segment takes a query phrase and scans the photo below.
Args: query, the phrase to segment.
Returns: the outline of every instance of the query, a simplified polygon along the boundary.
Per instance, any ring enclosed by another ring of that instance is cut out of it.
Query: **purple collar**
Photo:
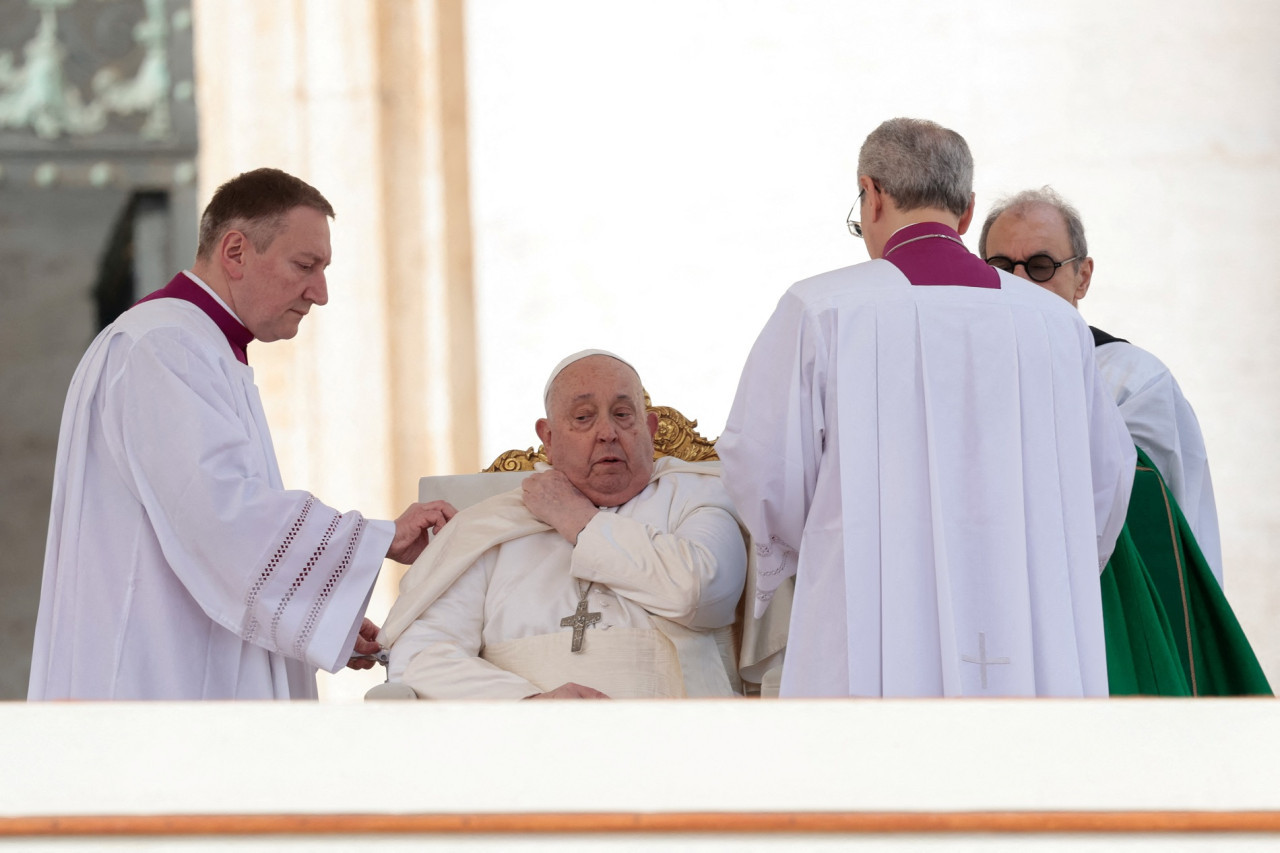
[[[885,244],[882,257],[900,270],[913,286],[965,286],[997,289],[1001,286],[998,271],[969,252],[954,229],[937,222],[922,222],[907,226],[895,232]]]
[[[202,310],[217,326],[224,335],[238,361],[247,366],[247,346],[254,338],[253,334],[232,315],[212,296],[203,288],[184,273],[179,273],[164,287],[139,300],[135,305],[161,298],[174,298],[189,302]]]

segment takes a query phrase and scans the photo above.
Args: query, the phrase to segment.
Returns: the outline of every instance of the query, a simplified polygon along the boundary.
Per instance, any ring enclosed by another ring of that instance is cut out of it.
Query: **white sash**
[[[681,698],[685,696],[684,680],[675,646],[662,632],[655,630],[613,628],[587,631],[581,652],[570,652],[571,632],[559,632],[512,640],[484,648],[481,657],[498,667],[526,679],[545,692],[571,682],[599,690],[612,698]]]

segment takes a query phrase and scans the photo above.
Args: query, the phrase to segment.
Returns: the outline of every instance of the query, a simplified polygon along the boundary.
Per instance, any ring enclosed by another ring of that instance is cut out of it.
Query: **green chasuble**
[[[1179,507],[1150,459],[1139,449],[1132,495],[1124,526],[1111,560],[1101,578],[1110,690],[1113,695],[1271,695],[1269,684],[1230,606],[1202,554]]]
[[[1190,696],[1191,692],[1182,668],[1169,620],[1154,583],[1132,539],[1127,518],[1111,558],[1100,578],[1101,586],[1109,686],[1111,695]],[[1129,512],[1133,513],[1132,501]]]

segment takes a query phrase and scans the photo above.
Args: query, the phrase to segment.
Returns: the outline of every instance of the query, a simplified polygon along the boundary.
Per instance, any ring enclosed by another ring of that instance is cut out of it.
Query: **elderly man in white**
[[[727,696],[739,691],[728,640],[745,579],[747,545],[715,466],[652,456],[657,416],[646,411],[640,378],[630,364],[605,351],[589,350],[568,357],[553,371],[545,393],[546,415],[535,425],[552,465],[524,479],[521,489],[491,498],[459,513],[407,575],[379,640],[391,649],[390,680],[408,685],[419,697],[481,699]]]

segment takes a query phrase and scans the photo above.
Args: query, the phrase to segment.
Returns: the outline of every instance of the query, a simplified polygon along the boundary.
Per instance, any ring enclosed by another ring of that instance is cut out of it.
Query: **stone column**
[[[419,476],[477,470],[478,440],[462,11],[462,0],[197,0],[194,4],[202,205],[220,182],[247,169],[270,165],[298,175],[326,194],[338,213],[331,227],[334,256],[328,275],[330,302],[310,315],[293,341],[250,347],[286,486],[310,490],[326,502],[377,517],[393,517],[416,497]],[[369,611],[375,620],[386,612],[399,571],[388,571]]]

